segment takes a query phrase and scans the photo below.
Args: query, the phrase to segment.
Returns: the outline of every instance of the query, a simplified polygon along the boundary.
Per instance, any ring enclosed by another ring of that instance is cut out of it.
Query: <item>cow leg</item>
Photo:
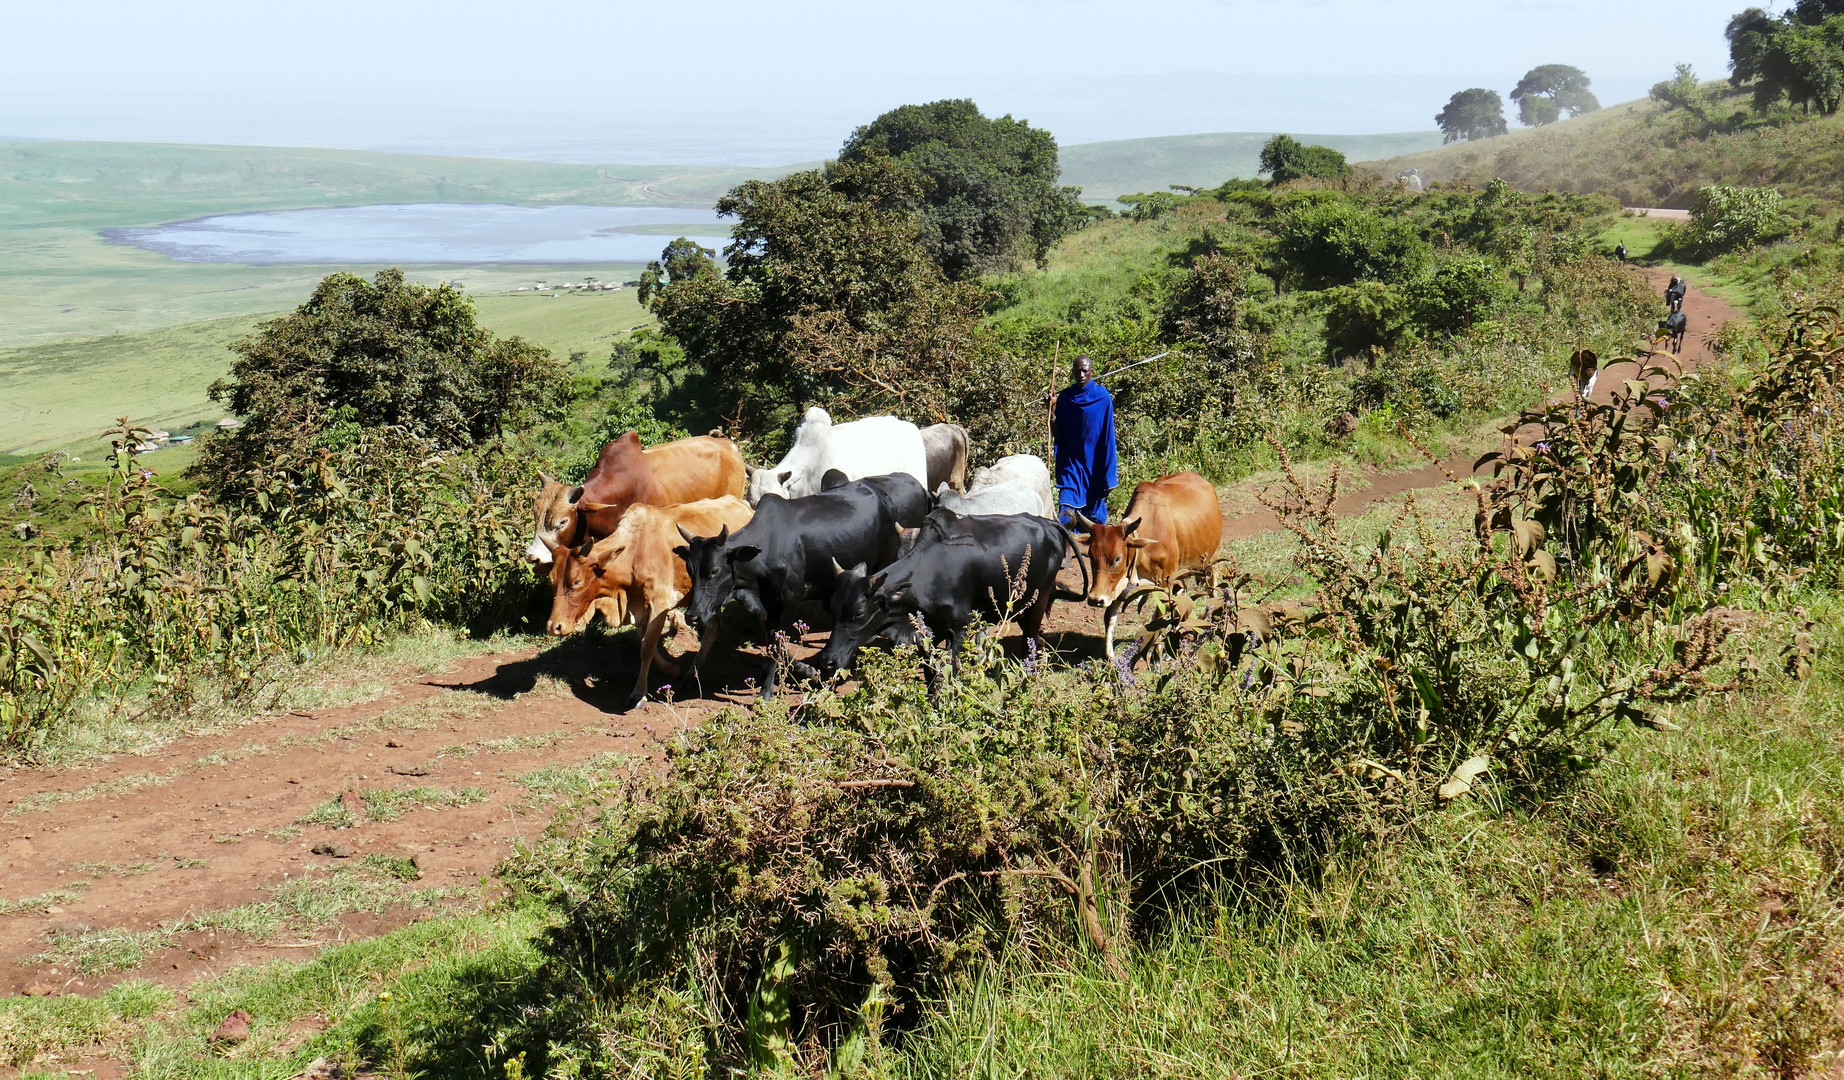
[[[628,710],[647,697],[650,668],[655,658],[661,634],[668,614],[663,612],[656,616],[650,616],[650,612],[641,612],[644,620],[641,624],[643,634],[640,659],[636,682],[623,708]]]
[[[1117,599],[1109,604],[1103,614],[1103,630],[1105,657],[1112,664],[1116,659],[1116,652],[1114,644],[1114,631],[1124,605]]]
[[[1053,580],[1042,589],[1033,603],[1021,616],[1019,623],[1028,650],[1029,643],[1036,642],[1041,649],[1048,646],[1043,634],[1043,624],[1055,599],[1055,582]]]

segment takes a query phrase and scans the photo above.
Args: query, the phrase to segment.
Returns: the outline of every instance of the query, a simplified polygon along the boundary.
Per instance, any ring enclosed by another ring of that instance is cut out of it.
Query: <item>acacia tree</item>
[[[1459,141],[1472,141],[1506,134],[1508,130],[1501,97],[1496,91],[1482,88],[1470,88],[1454,94],[1442,111],[1434,119],[1444,134],[1444,144]]]
[[[254,478],[280,460],[340,446],[368,428],[396,427],[444,448],[466,448],[558,402],[568,383],[563,366],[546,350],[516,337],[499,338],[476,323],[474,304],[456,288],[407,283],[400,269],[386,269],[371,282],[350,273],[329,274],[294,312],[261,324],[255,334],[234,343],[230,374],[210,385],[209,395],[244,421],[240,429],[207,437],[193,469],[219,495],[236,497],[250,490]]]
[[[1580,68],[1561,64],[1545,64],[1528,71],[1509,95],[1519,106],[1519,121],[1526,126],[1539,126],[1554,122],[1566,111],[1571,118],[1597,110],[1601,107],[1596,97],[1590,90],[1591,80]]]
[[[971,100],[947,100],[898,108],[855,130],[839,153],[841,165],[860,164],[878,155],[893,158],[916,171],[921,181],[911,201],[920,214],[922,242],[948,277],[963,280],[983,273],[1010,272],[1044,260],[1055,243],[1089,219],[1075,189],[1057,186],[1060,169],[1057,142],[1051,134],[1012,117],[986,118]]]
[[[721,274],[699,253],[667,250],[649,298],[652,308],[701,374],[706,407],[757,433],[779,430],[800,408],[849,396],[853,413],[882,406],[924,416],[944,380],[945,356],[970,337],[985,305],[982,289],[949,281],[929,252],[918,212],[921,180],[917,172],[886,156],[871,155],[774,180],[745,182],[716,203],[719,214],[737,218]]]

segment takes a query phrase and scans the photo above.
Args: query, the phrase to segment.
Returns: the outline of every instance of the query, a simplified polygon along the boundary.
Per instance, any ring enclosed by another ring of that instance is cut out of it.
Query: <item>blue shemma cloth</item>
[[[1107,521],[1107,494],[1118,483],[1113,401],[1110,392],[1096,380],[1084,387],[1066,387],[1057,397],[1054,416],[1056,472],[1062,521],[1069,522],[1069,510],[1079,510],[1093,522]]]

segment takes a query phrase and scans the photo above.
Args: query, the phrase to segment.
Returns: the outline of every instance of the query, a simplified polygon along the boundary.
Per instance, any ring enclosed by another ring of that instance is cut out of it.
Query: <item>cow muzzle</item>
[[[525,552],[525,557],[530,564],[542,566],[550,564],[553,560],[551,552],[541,538],[535,536]]]

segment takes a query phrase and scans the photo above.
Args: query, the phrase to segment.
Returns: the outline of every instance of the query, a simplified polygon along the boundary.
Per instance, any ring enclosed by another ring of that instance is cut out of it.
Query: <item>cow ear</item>
[[[880,573],[874,577],[868,580],[866,584],[869,591],[874,594],[878,593],[884,583],[887,579],[887,573]]]
[[[1135,517],[1129,519],[1122,524],[1123,536],[1131,536],[1137,529],[1141,523],[1141,518]]]
[[[584,501],[577,504],[577,508],[582,511],[591,513],[618,509],[617,504],[597,503]]]
[[[691,548],[688,546],[678,546],[671,549],[672,554],[688,564],[688,568],[690,563]]]
[[[1140,549],[1149,546],[1157,541],[1146,538],[1138,537],[1131,537],[1126,539],[1126,544],[1129,548]]]
[[[778,483],[784,485],[790,480],[793,474],[792,470],[783,470],[776,474]]]
[[[850,573],[859,576],[863,576],[867,573],[868,567],[866,562],[861,561],[850,569]]]
[[[582,497],[584,493],[584,488],[579,485],[570,490],[567,501],[574,506]]]
[[[754,545],[742,545],[729,549],[726,554],[728,558],[734,563],[753,559],[760,554],[761,549]]]

